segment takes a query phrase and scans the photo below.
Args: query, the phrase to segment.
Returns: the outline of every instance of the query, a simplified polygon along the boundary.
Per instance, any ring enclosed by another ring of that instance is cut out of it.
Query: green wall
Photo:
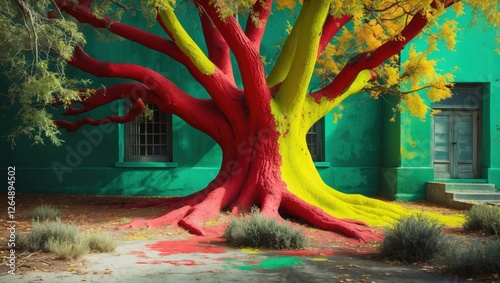
[[[203,188],[217,174],[221,161],[221,149],[208,136],[194,129],[178,118],[173,117],[173,162],[134,164],[120,162],[120,146],[123,126],[113,124],[97,127],[84,126],[79,132],[65,132],[63,136],[65,143],[61,147],[34,145],[24,137],[17,140],[13,150],[10,141],[0,138],[0,168],[16,166],[16,184],[18,192],[78,194],[98,194],[180,196],[189,194]],[[388,122],[393,115],[392,108],[399,102],[393,97],[377,100],[371,100],[367,94],[352,96],[342,104],[343,110],[336,109],[335,113],[342,113],[342,118],[335,123],[332,112],[325,117],[325,161],[316,165],[325,182],[336,189],[350,193],[361,193],[367,195],[381,195],[402,200],[421,199],[425,197],[425,182],[434,180],[431,152],[431,116],[422,121],[405,113],[396,113],[396,122]],[[434,55],[439,61],[438,68],[446,72],[456,66],[460,68],[455,74],[456,82],[475,82],[484,83],[484,99],[482,103],[482,177],[500,188],[500,132],[495,129],[500,123],[500,56],[494,54],[494,33],[466,25],[458,37],[457,51],[453,53],[444,50]],[[186,91],[198,97],[208,97],[196,81],[184,79],[190,76],[185,69],[162,55],[133,43],[118,41],[108,42],[105,48],[91,36],[85,48],[92,55],[109,61],[138,62],[154,69],[168,77]],[[266,59],[274,58],[277,51],[276,45],[282,40],[281,33],[287,22],[282,18],[270,25],[265,37],[263,51],[267,54]],[[119,113],[119,103],[113,103],[91,113],[94,118]],[[4,133],[13,122],[11,118],[13,110],[0,111],[0,128]],[[201,27],[188,16],[183,19],[196,35],[195,39],[201,44]],[[92,78],[96,86],[102,83],[119,82],[118,80]],[[69,70],[69,74],[84,76],[77,70]],[[403,61],[408,56],[402,52]],[[157,33],[164,34],[157,26]],[[425,43],[421,42],[416,45],[421,47]],[[462,18],[465,23],[470,21],[466,18]]]

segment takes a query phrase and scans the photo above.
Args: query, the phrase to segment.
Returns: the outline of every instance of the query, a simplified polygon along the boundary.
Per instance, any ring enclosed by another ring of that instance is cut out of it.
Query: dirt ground
[[[31,220],[29,215],[35,207],[42,205],[50,205],[60,210],[62,215],[62,222],[77,225],[81,233],[98,232],[107,232],[117,240],[163,240],[186,239],[190,237],[189,233],[177,227],[166,227],[151,229],[145,228],[120,230],[116,228],[136,219],[149,219],[161,216],[165,213],[167,209],[157,207],[126,209],[121,207],[124,203],[143,202],[158,200],[158,198],[146,197],[60,195],[49,195],[17,194],[16,199],[16,209],[15,213],[16,231],[27,235],[31,229]],[[18,268],[17,273],[24,273],[32,271],[63,270],[69,270],[74,269],[85,264],[85,260],[56,260],[54,255],[45,253],[33,253],[16,251]],[[303,228],[310,238],[311,246],[340,249],[361,253],[376,253],[379,243],[361,243],[334,233],[322,231],[300,224],[296,224]],[[0,267],[0,274],[7,272],[8,268],[6,263],[9,250],[7,246],[8,235],[7,208],[1,213],[0,221],[2,228],[0,232],[0,240],[1,244],[0,253],[2,260]],[[466,212],[453,209],[445,208],[423,201],[417,202],[398,202],[409,209],[438,212],[444,214],[462,214]],[[230,220],[230,216],[225,213],[221,213],[218,218],[206,224],[211,226],[222,225]],[[460,228],[448,228],[444,231],[464,238],[469,235]]]

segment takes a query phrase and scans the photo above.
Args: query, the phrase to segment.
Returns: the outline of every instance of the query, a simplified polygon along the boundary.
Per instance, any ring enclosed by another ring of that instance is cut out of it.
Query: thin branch
[[[213,22],[208,15],[204,9],[200,10],[199,15],[202,26],[204,36],[208,51],[209,58],[221,71],[227,75],[229,80],[230,78],[235,85],[230,53],[230,49],[227,43],[222,36]]]
[[[253,6],[248,17],[245,33],[248,38],[254,45],[257,50],[260,50],[260,47],[262,40],[263,35],[266,28],[267,22],[269,17],[271,13],[272,8],[273,0],[257,0]]]
[[[145,106],[144,102],[140,99],[129,97],[129,99],[132,105],[129,110],[125,115],[121,116],[115,115],[111,115],[101,119],[95,119],[87,117],[80,119],[75,122],[71,122],[67,120],[55,120],[54,123],[59,127],[67,129],[69,131],[75,131],[85,125],[89,125],[98,126],[103,124],[114,123],[127,123],[132,121],[144,110]]]
[[[331,15],[330,14],[327,18],[323,27],[323,31],[322,32],[318,50],[318,57],[319,57],[333,37],[334,36],[340,31],[340,29],[352,19],[352,15],[343,15],[342,17],[338,18]]]
[[[122,9],[123,9],[127,11],[140,11],[139,9],[131,7],[129,7],[125,4],[119,1],[115,0],[108,0],[111,2]]]

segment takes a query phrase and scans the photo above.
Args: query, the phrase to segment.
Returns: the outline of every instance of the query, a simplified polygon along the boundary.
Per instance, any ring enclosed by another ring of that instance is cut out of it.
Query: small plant
[[[469,211],[466,216],[466,221],[464,224],[464,229],[471,231],[483,231],[487,233],[492,234],[499,236],[500,234],[500,207],[483,204],[481,205],[474,205]]]
[[[234,218],[230,223],[226,229],[224,235],[228,242],[237,246],[260,247],[264,247],[276,249],[299,249],[304,248],[307,244],[307,238],[300,229],[292,227],[289,222],[279,222],[274,218],[269,218],[259,213],[258,209],[253,208],[251,214],[247,216],[239,218]]]
[[[442,264],[449,271],[459,275],[469,276],[486,275],[494,274],[500,272],[500,240],[496,239],[485,239],[484,241],[480,241],[467,245],[454,245],[454,248],[451,248],[446,251],[437,262]]]
[[[89,253],[89,247],[86,241],[82,239],[78,239],[74,242],[66,241],[62,241],[54,238],[50,238],[46,244],[46,249],[55,254],[57,259],[65,260],[66,259],[77,259],[86,254]]]
[[[16,231],[15,236],[15,241],[16,239],[15,245],[16,243],[16,248],[20,249],[21,250],[26,250],[27,248],[27,243],[26,236],[20,232],[18,231]]]
[[[424,262],[429,260],[436,256],[441,250],[445,248],[445,237],[441,232],[442,225],[439,225],[437,221],[421,214],[406,216],[401,217],[393,226],[385,230],[385,238],[380,248],[381,255],[387,258],[408,262]]]
[[[32,223],[32,230],[25,238],[25,244],[27,249],[31,251],[38,251],[49,252],[51,251],[48,247],[49,240],[60,242],[72,243],[76,243],[79,239],[79,234],[78,227],[73,225],[64,225],[59,219],[56,221],[46,221],[42,222],[36,221]]]
[[[36,207],[30,214],[30,218],[36,221],[44,221],[49,220],[54,221],[60,218],[61,216],[61,212],[57,209],[51,206],[47,205],[43,205]]]
[[[91,251],[103,253],[111,252],[115,250],[117,245],[114,239],[108,235],[107,234],[99,233],[92,233],[88,235],[87,235],[85,239],[88,247]]]

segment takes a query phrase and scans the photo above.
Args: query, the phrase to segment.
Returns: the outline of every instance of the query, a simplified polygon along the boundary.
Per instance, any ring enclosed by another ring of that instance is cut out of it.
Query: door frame
[[[438,176],[438,178],[455,179],[463,179],[460,175],[459,169],[461,162],[459,159],[459,147],[457,143],[459,142],[459,132],[454,128],[458,127],[458,121],[457,117],[464,116],[472,116],[472,141],[471,139],[472,147],[472,155],[471,159],[472,167],[472,178],[479,178],[480,168],[479,159],[480,153],[478,144],[479,144],[479,130],[480,125],[479,118],[479,109],[470,109],[466,110],[462,109],[455,109],[449,108],[447,109],[442,109],[440,113],[434,115],[437,116],[448,116],[448,157],[447,164],[449,176]],[[436,173],[441,171],[436,171],[435,164],[440,161],[435,161],[435,144],[434,140],[435,136],[435,126],[434,119],[433,117],[432,130],[432,166]],[[440,164],[446,164],[444,161]]]
[[[446,99],[432,104],[432,109],[434,110],[453,113],[457,116],[464,113],[470,114],[473,111],[473,127],[472,131],[473,145],[473,171],[474,179],[481,178],[481,159],[482,129],[481,125],[482,113],[482,109],[481,105],[483,85],[479,83],[457,83],[453,89],[452,87],[453,97],[450,99]],[[458,158],[458,146],[450,147],[450,156],[451,155],[449,167],[450,177],[435,177],[435,179],[458,179],[458,161],[456,166],[452,165],[456,162],[452,158]],[[435,173],[435,144],[434,140],[435,136],[435,130],[434,117],[432,117],[431,132],[431,165]],[[454,117],[448,121],[449,140],[452,142],[456,141],[452,134],[457,135],[456,131],[452,130]]]

